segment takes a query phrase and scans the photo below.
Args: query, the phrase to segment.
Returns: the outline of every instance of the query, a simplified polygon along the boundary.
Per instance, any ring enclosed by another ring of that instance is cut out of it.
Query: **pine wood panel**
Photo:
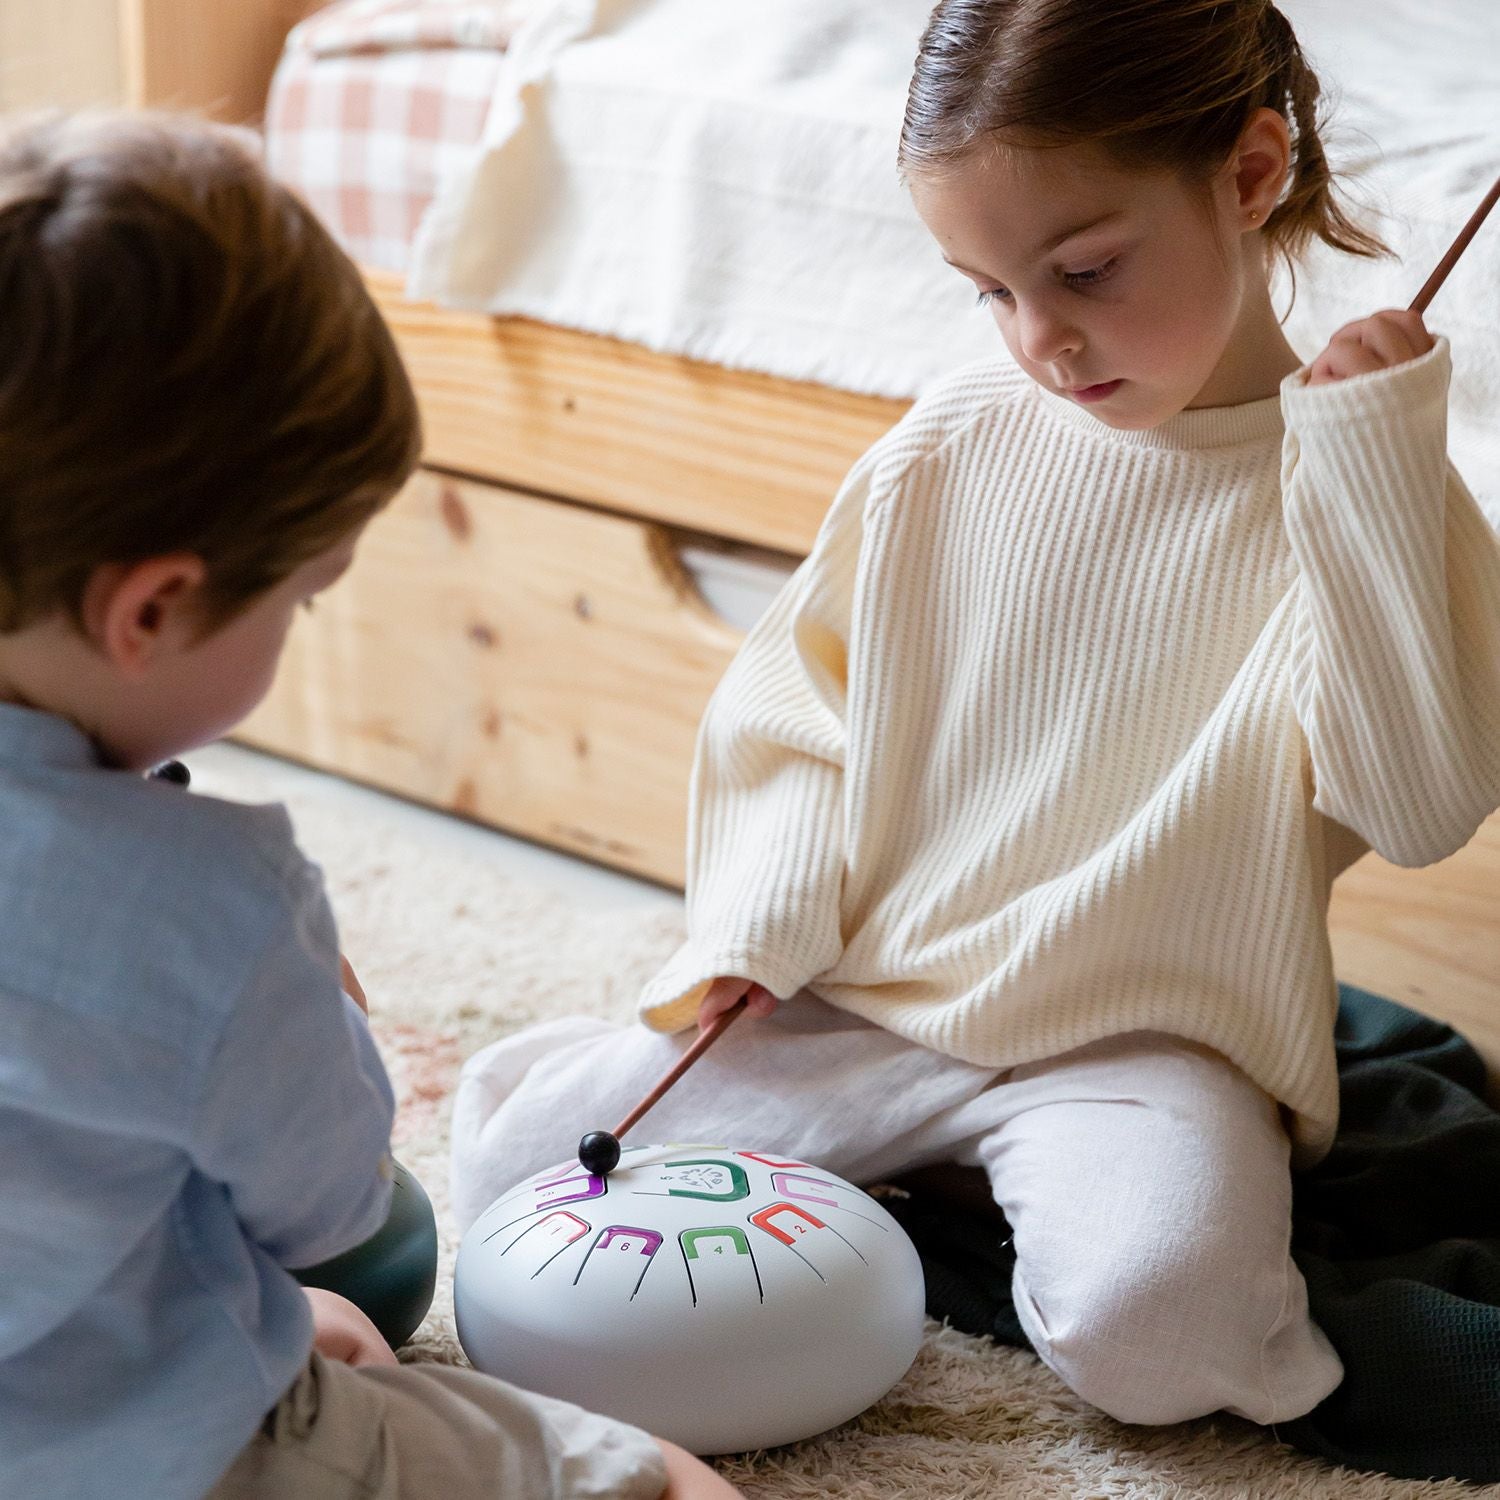
[[[265,748],[670,884],[683,880],[687,782],[697,724],[708,696],[742,638],[703,605],[660,527],[423,471],[371,525],[353,570],[297,623],[273,694],[245,726],[242,738]]]
[[[909,404],[722,368],[532,321],[449,310],[405,298],[398,277],[372,271],[368,281],[395,333],[422,403],[428,463],[531,489],[547,491],[769,548],[805,555],[840,481],[853,461],[901,416]]]
[[[234,124],[258,122],[263,116],[267,91],[287,33],[301,18],[320,8],[327,0],[119,0],[126,100],[134,107],[191,109]]]
[[[1492,816],[1463,850],[1439,864],[1419,870],[1399,869],[1369,854],[1336,881],[1330,917],[1338,977],[1441,1018],[1463,1032],[1485,1056],[1494,1075],[1500,1076],[1500,813]]]

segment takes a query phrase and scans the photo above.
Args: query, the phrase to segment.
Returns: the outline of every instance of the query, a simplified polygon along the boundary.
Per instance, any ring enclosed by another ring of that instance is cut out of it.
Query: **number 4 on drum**
[[[685,1230],[679,1236],[694,1306],[699,1306],[700,1298],[747,1295],[752,1276],[757,1300],[764,1303],[764,1291],[756,1261],[745,1233],[736,1226],[712,1226]]]

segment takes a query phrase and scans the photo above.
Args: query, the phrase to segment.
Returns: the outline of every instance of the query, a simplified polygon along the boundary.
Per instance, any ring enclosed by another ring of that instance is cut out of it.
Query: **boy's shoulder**
[[[323,908],[320,872],[299,852],[284,808],[232,803],[116,771],[9,770],[0,782],[0,947],[0,990],[49,1004],[85,1025],[111,1024],[180,1048],[198,1023],[213,1034],[260,963]]]
[[[965,446],[968,441],[991,441],[1008,416],[1029,399],[1035,384],[1007,353],[974,361],[949,371],[925,388],[898,424],[876,445],[877,463],[888,486],[925,460],[946,448]]]
[[[183,789],[169,782],[125,773],[100,772],[72,788],[54,787],[46,816],[56,823],[56,832],[85,836],[98,851],[101,861],[132,866],[162,891],[196,892],[199,901],[243,910],[261,900],[283,906],[289,885],[303,880],[310,866],[296,844],[288,812],[282,805],[241,803]]]
[[[287,809],[278,803],[251,804],[232,801],[200,792],[189,792],[169,782],[126,775],[124,788],[115,787],[106,816],[123,854],[139,853],[144,836],[151,845],[146,864],[162,887],[195,892],[223,917],[236,910],[259,920],[272,919],[299,904],[301,886],[318,874],[297,845]]]

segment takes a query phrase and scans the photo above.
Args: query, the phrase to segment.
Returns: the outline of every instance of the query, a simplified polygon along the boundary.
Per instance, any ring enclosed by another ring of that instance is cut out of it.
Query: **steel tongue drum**
[[[922,1339],[925,1301],[922,1269],[915,1249],[897,1221],[865,1191],[815,1166],[766,1152],[699,1145],[627,1147],[609,1175],[590,1174],[574,1158],[509,1190],[475,1221],[461,1243],[454,1277],[458,1339],[475,1367],[512,1383],[629,1422],[700,1455],[744,1451],[797,1441],[848,1420],[881,1398],[910,1367]]]

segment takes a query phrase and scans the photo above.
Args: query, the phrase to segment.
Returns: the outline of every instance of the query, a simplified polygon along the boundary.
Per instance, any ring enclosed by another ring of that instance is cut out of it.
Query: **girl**
[[[1500,548],[1444,454],[1449,347],[1411,313],[1384,311],[1344,328],[1308,366],[1285,341],[1267,289],[1271,254],[1292,257],[1314,236],[1357,256],[1385,249],[1336,207],[1315,121],[1318,86],[1285,19],[1267,0],[941,0],[921,41],[899,152],[915,205],[947,259],[976,286],[1011,355],[956,372],[854,466],[806,563],[747,640],[707,711],[693,782],[687,942],[642,995],[644,1029],[558,1022],[488,1048],[468,1064],[455,1107],[455,1201],[470,1218],[513,1181],[569,1154],[580,1122],[620,1115],[683,1047],[672,1034],[746,997],[764,1022],[737,1026],[652,1115],[654,1139],[733,1139],[800,1156],[861,1182],[942,1159],[982,1166],[1016,1234],[1016,1310],[1039,1355],[1079,1394],[1122,1421],[1164,1423],[1225,1409],[1265,1424],[1305,1414],[1342,1378],[1290,1256],[1290,1159],[1316,1160],[1336,1128],[1335,991],[1325,917],[1331,880],[1369,845],[1403,865],[1436,861],[1460,847],[1500,799]]]

